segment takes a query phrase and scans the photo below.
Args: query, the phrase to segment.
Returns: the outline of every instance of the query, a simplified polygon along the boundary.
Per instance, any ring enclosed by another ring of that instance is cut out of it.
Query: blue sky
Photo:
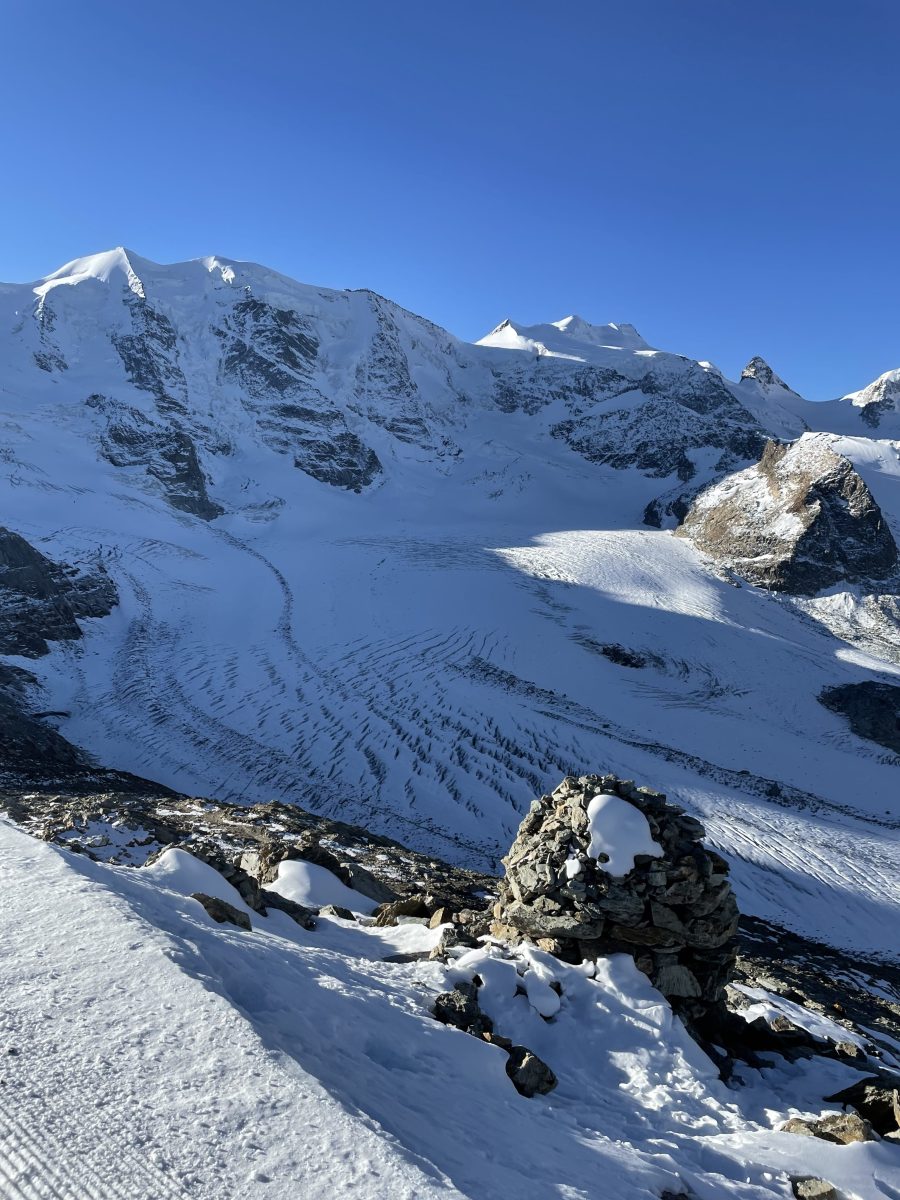
[[[283,0],[159,0],[147,5],[97,0],[4,1],[0,47],[1,279],[35,279],[73,257],[122,243],[161,262],[214,253],[263,262],[307,282],[374,289],[471,339],[508,316],[531,324],[577,312],[591,321],[632,321],[653,344],[715,361],[730,376],[759,352],[795,387],[816,399],[841,394],[900,364],[900,75],[896,70],[900,7],[894,0],[572,0],[566,5],[489,0],[345,0],[328,4]]]

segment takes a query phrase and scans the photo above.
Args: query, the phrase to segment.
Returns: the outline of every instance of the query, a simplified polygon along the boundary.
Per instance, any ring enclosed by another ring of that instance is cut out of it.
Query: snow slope
[[[895,759],[816,702],[822,687],[900,674],[900,636],[891,624],[863,637],[865,600],[846,592],[798,605],[721,578],[686,542],[640,521],[649,504],[745,462],[767,433],[787,428],[782,387],[770,423],[758,380],[732,384],[709,366],[649,348],[630,326],[591,327],[579,319],[499,333],[474,348],[369,292],[334,292],[298,284],[262,267],[215,258],[163,267],[121,250],[73,262],[37,286],[0,288],[1,519],[49,556],[71,564],[103,562],[119,589],[120,604],[109,617],[83,622],[86,637],[27,664],[44,686],[36,707],[69,712],[61,732],[109,764],[193,793],[250,802],[278,798],[357,822],[454,861],[495,868],[531,799],[567,773],[607,769],[668,792],[704,819],[714,843],[730,858],[742,908],[838,945],[895,955],[900,873]],[[900,537],[896,446],[856,433],[839,444],[859,466]],[[639,667],[611,659],[608,647],[625,647]]]
[[[897,1149],[878,1142],[846,1148],[773,1131],[789,1115],[820,1112],[822,1095],[845,1084],[854,1072],[838,1062],[822,1060],[747,1074],[744,1082],[727,1089],[631,960],[618,955],[589,970],[566,966],[534,950],[506,959],[491,947],[470,952],[453,964],[384,962],[385,955],[429,947],[440,933],[414,924],[379,930],[322,918],[316,931],[303,931],[282,914],[252,915],[253,931],[215,925],[185,892],[216,890],[243,906],[211,868],[182,854],[177,868],[141,871],[90,863],[0,824],[4,885],[0,898],[0,942],[9,998],[0,1010],[0,1166],[3,1195],[11,1200],[221,1200],[222,1196],[403,1198],[470,1197],[487,1200],[595,1197],[599,1177],[608,1200],[640,1200],[687,1187],[698,1199],[788,1197],[787,1173],[828,1175],[850,1200],[893,1200]],[[485,981],[482,1000],[501,1031],[542,1054],[560,1078],[552,1095],[528,1100],[516,1094],[505,1074],[503,1051],[435,1022],[427,1012],[438,991],[477,972]],[[547,992],[561,1005],[550,1022],[539,1015]]]

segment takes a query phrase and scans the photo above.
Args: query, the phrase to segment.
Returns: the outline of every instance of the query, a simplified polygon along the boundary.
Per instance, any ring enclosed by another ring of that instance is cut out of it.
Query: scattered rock
[[[403,916],[425,918],[429,916],[429,911],[425,899],[420,896],[412,896],[379,905],[374,911],[375,925],[382,927],[395,926],[398,922],[397,918]]]
[[[191,897],[199,902],[211,918],[218,923],[230,923],[247,931],[251,930],[251,923],[248,915],[227,902],[206,894],[194,892]]]
[[[493,1022],[480,1008],[477,999],[477,987],[474,983],[461,982],[451,991],[438,995],[433,1006],[433,1014],[438,1021],[478,1036],[493,1033]]]
[[[283,897],[276,893],[263,889],[260,894],[266,906],[283,912],[303,928],[311,930],[316,927],[315,912],[290,899]]]
[[[436,928],[444,924],[452,922],[454,914],[452,910],[445,906],[441,906],[432,913],[429,922],[429,928]]]
[[[432,949],[428,957],[433,960],[446,960],[450,951],[455,948],[474,948],[480,944],[478,939],[470,934],[464,926],[451,925],[444,929],[439,940]]]
[[[320,915],[332,917],[350,921],[356,920],[353,912],[347,908],[342,906],[329,904],[322,907],[319,911]]]
[[[871,1125],[855,1113],[830,1113],[823,1117],[815,1120],[792,1118],[781,1127],[781,1131],[810,1137],[814,1137],[838,1144],[848,1144],[875,1140],[875,1136]]]
[[[793,1194],[796,1200],[839,1200],[838,1192],[831,1184],[821,1178],[809,1176],[791,1176],[791,1182]]]
[[[557,1085],[557,1078],[548,1065],[531,1051],[522,1046],[513,1045],[509,1048],[506,1072],[520,1094],[527,1097],[546,1094],[553,1090]]]

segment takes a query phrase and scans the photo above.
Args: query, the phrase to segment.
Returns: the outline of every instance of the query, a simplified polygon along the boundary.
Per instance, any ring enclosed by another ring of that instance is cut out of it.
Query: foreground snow
[[[0,1192],[11,1200],[221,1200],[222,1196],[408,1198],[466,1196],[478,1200],[596,1198],[636,1200],[685,1187],[699,1198],[790,1196],[785,1172],[824,1175],[844,1190],[847,1200],[896,1200],[897,1148],[878,1143],[840,1147],[772,1131],[794,1111],[820,1112],[820,1097],[852,1077],[851,1069],[831,1061],[745,1074],[745,1085],[728,1089],[629,959],[620,956],[598,963],[595,975],[527,950],[511,961],[490,947],[469,952],[455,964],[383,962],[385,956],[429,948],[440,934],[415,923],[381,930],[323,918],[315,931],[303,931],[282,914],[252,915],[252,933],[214,924],[184,890],[201,887],[243,907],[239,898],[210,867],[180,857],[143,871],[90,863],[0,824],[4,885],[0,898],[0,958],[4,965],[4,999],[0,1012]],[[427,1013],[436,992],[476,973],[484,979],[483,1000],[499,1031],[542,1055],[561,1080],[551,1096],[526,1100],[513,1091],[500,1050],[436,1023]]]

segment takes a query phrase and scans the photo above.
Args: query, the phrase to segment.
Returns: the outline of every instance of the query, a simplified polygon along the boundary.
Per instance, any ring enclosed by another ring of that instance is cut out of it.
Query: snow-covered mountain
[[[607,770],[661,790],[704,821],[710,843],[727,859],[741,911],[853,955],[896,957],[900,862],[891,707],[900,689],[900,611],[891,548],[900,536],[900,420],[894,371],[854,395],[819,405],[800,398],[758,357],[732,382],[711,364],[653,348],[630,324],[594,326],[576,316],[532,327],[505,321],[473,346],[370,291],[337,291],[299,284],[264,267],[213,257],[164,267],[123,249],[75,260],[35,285],[0,285],[0,707],[4,797],[115,789],[117,775],[91,775],[90,761],[216,802],[297,804],[463,866],[494,872],[531,801],[566,775]],[[556,1045],[570,1072],[568,1165],[541,1172],[529,1156],[552,1118],[506,1113],[525,1159],[481,1176],[453,1148],[496,1136],[482,1106],[429,1139],[419,1120],[450,1088],[457,1110],[485,1076],[473,1046],[434,1045],[415,998],[424,971],[430,988],[448,984],[440,966],[410,965],[391,1000],[381,952],[429,951],[431,933],[332,926],[318,942],[284,923],[245,942],[207,927],[184,889],[210,891],[209,876],[136,873],[72,864],[0,827],[18,882],[8,895],[10,952],[25,952],[11,932],[29,886],[58,888],[66,938],[52,967],[86,989],[85,961],[110,994],[133,986],[75,935],[89,921],[117,947],[135,938],[183,963],[153,983],[183,1014],[202,1002],[213,1026],[243,1013],[265,1046],[267,1077],[305,1114],[315,1108],[304,1073],[317,1022],[339,1043],[329,998],[341,995],[341,1027],[354,1026],[352,1057],[368,1061],[363,1098],[341,1091],[342,1059],[313,1071],[329,1093],[334,1127],[316,1155],[362,1154],[391,1184],[360,1177],[359,1195],[592,1195],[585,1182],[603,1161],[586,1131],[614,1110],[618,1081],[586,1097],[576,1025]],[[716,1135],[690,1159],[692,1195],[785,1196],[783,1170],[810,1166],[808,1154],[765,1140],[762,1092],[739,1118],[647,984],[620,964],[601,983],[565,976],[581,1016],[603,1009],[592,1038],[628,1037],[627,1087],[657,1111],[686,1104],[681,1129],[645,1113],[642,1140],[608,1185],[611,1197],[678,1195],[677,1174],[653,1160],[661,1141],[692,1139],[712,1120]],[[789,565],[814,529],[816,561],[839,567],[785,595],[778,575],[742,572],[741,563],[773,550]],[[864,547],[882,551],[877,570],[854,572],[837,552],[853,504],[865,517]],[[306,1153],[254,1083],[246,1101],[274,1122],[261,1157]],[[402,1110],[377,1098],[433,1053],[435,1089],[419,1081]],[[299,1032],[277,1012],[315,974],[323,994]],[[750,548],[701,537],[698,514],[720,513],[722,494],[738,515],[725,530]],[[850,1197],[884,1173],[879,1145],[858,1172],[830,1163]],[[209,1059],[229,1079],[252,1049],[210,1034]],[[541,1047],[541,1023],[500,990],[495,1003]],[[196,1119],[246,1142],[240,1116],[225,1109]],[[274,981],[270,996],[247,986],[249,944]],[[209,1195],[183,1175],[180,1191],[149,1182],[121,1195]],[[245,1193],[262,1196],[271,1162],[255,1168],[247,1140]],[[484,1103],[509,1104],[502,1065]],[[167,1110],[148,1135],[155,1149],[175,1115]],[[71,1087],[88,1089],[86,1046]],[[121,1062],[138,1062],[121,1029]],[[519,978],[550,969],[521,960]],[[136,1111],[148,1101],[139,1087],[127,1093]],[[316,1195],[347,1181],[334,1170]],[[158,1085],[174,1067],[161,1049]],[[96,838],[114,846],[111,817]]]
[[[301,285],[262,267],[213,258],[163,267],[120,249],[68,264],[37,285],[5,285],[0,293],[4,523],[52,561],[111,579],[120,601],[110,616],[85,622],[85,637],[27,665],[45,687],[38,708],[66,712],[61,732],[106,763],[187,791],[227,799],[289,799],[369,824],[458,861],[497,862],[531,797],[562,774],[600,764],[650,778],[706,814],[719,844],[740,860],[744,886],[764,908],[825,932],[800,895],[772,897],[769,867],[781,862],[777,828],[791,841],[805,811],[808,888],[828,892],[835,835],[848,841],[854,859],[883,825],[895,767],[881,746],[862,742],[815,699],[824,687],[895,675],[897,667],[828,634],[835,596],[803,602],[803,610],[734,584],[668,529],[703,484],[756,460],[770,434],[784,433],[784,396],[792,397],[810,428],[820,410],[759,370],[733,384],[711,366],[651,348],[630,325],[592,327],[576,316],[537,328],[505,323],[474,347],[370,292],[338,292]],[[896,532],[900,513],[897,448],[858,435],[835,444],[860,470]],[[848,910],[845,937],[881,946],[894,936]],[[797,800],[759,807],[774,785]],[[850,589],[841,603],[862,611],[867,600]]]

